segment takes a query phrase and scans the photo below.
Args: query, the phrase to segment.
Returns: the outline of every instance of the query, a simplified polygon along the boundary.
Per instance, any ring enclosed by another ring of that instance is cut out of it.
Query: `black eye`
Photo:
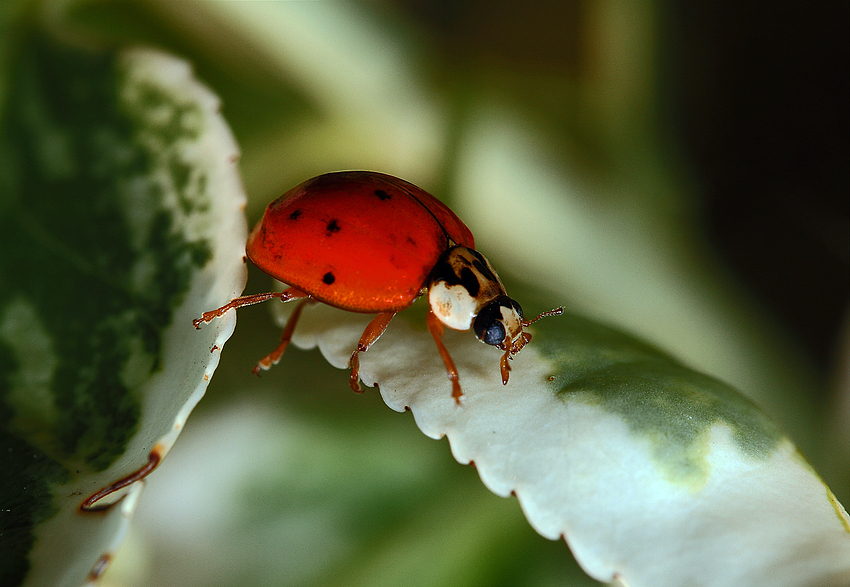
[[[486,306],[482,310],[476,317],[473,323],[473,328],[476,335],[481,341],[489,345],[495,346],[503,343],[506,335],[506,331],[504,326],[501,322],[501,306],[497,301]]]
[[[475,327],[476,334],[481,341],[489,345],[495,346],[500,344],[504,341],[506,332],[503,326],[500,322],[493,322],[487,325],[481,325],[478,320],[476,320]]]

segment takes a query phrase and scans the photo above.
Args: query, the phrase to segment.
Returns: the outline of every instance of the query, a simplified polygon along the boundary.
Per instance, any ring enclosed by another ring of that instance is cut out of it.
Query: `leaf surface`
[[[615,330],[572,315],[549,318],[533,325],[534,339],[514,360],[509,385],[502,387],[498,365],[500,353],[476,341],[470,333],[446,333],[446,343],[458,367],[465,395],[460,406],[455,404],[443,366],[428,333],[400,319],[361,359],[361,375],[366,385],[378,384],[385,402],[396,411],[410,409],[421,431],[432,438],[448,437],[456,460],[474,464],[485,486],[500,496],[516,495],[531,525],[547,539],[563,537],[586,572],[599,581],[621,580],[626,585],[840,585],[850,579],[850,517],[792,443],[752,402],[721,381],[688,369],[659,350]],[[368,318],[320,307],[307,309],[293,341],[304,348],[317,346],[333,365],[344,368]]]
[[[238,294],[244,286],[245,199],[236,167],[238,147],[220,115],[218,99],[195,79],[186,62],[148,49],[94,54],[33,33],[16,48],[21,58],[11,73],[0,120],[0,186],[0,437],[2,441],[0,500],[0,585],[79,585],[103,572],[127,527],[142,484],[133,482],[154,468],[170,448],[204,391],[236,322],[232,315],[198,332],[191,319]],[[130,487],[110,492],[122,479]]]

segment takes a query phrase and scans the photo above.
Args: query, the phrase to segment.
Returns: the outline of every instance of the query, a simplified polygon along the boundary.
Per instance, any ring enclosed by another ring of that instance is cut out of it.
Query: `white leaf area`
[[[675,457],[665,456],[665,440],[635,431],[621,415],[569,394],[557,394],[563,370],[539,352],[541,333],[514,359],[509,385],[502,386],[498,366],[501,352],[478,342],[470,332],[447,332],[443,338],[457,365],[464,394],[462,405],[455,405],[440,357],[425,326],[413,327],[401,314],[371,350],[361,354],[361,378],[366,385],[377,384],[386,403],[397,412],[409,408],[422,432],[433,438],[448,437],[453,455],[461,464],[473,463],[486,487],[500,496],[516,495],[530,524],[547,539],[564,538],[581,566],[594,579],[631,586],[730,585],[850,585],[850,517],[787,437],[779,439],[768,455],[751,456],[741,449],[732,429],[722,419],[707,427],[689,456],[702,465],[697,473],[678,471]],[[334,366],[344,368],[369,317],[320,306],[307,307],[292,342],[301,348],[317,347]],[[676,422],[664,429],[675,435]],[[281,309],[281,321],[289,309]]]
[[[134,87],[155,88],[179,105],[189,107],[198,118],[190,121],[196,131],[194,140],[179,144],[175,154],[187,167],[208,177],[204,194],[210,203],[202,213],[177,221],[176,228],[188,239],[206,238],[211,248],[211,257],[202,270],[193,274],[190,287],[180,305],[173,310],[171,324],[162,334],[162,361],[157,372],[133,390],[141,397],[141,420],[123,455],[104,471],[76,476],[66,484],[55,487],[53,493],[58,513],[36,529],[38,539],[29,558],[31,566],[24,585],[58,585],[76,587],[88,581],[96,581],[111,561],[126,532],[144,482],[139,479],[91,504],[93,511],[82,511],[83,502],[123,479],[133,476],[141,478],[145,467],[156,466],[170,450],[190,413],[204,394],[219,361],[221,351],[235,327],[235,315],[229,315],[197,331],[191,322],[206,310],[220,305],[243,291],[247,275],[244,263],[244,243],[248,235],[244,217],[245,197],[237,167],[239,149],[220,113],[218,99],[196,80],[186,61],[151,50],[135,50],[124,53],[121,63],[126,78],[121,99],[133,101]],[[163,200],[157,204],[171,213],[179,209],[163,168],[153,180],[163,187]],[[133,214],[132,202],[127,201],[126,209]]]

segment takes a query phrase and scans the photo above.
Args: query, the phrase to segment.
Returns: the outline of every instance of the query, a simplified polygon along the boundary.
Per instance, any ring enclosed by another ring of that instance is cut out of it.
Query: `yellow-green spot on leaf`
[[[724,425],[730,429],[735,445],[750,458],[765,459],[771,456],[783,437],[778,428],[747,399],[729,386],[715,379],[688,369],[651,346],[618,332],[574,316],[563,316],[564,320],[540,324],[541,335],[535,340],[540,350],[558,366],[557,392],[563,401],[588,403],[620,416],[632,432],[647,439],[654,459],[668,480],[698,489],[711,473],[707,462],[709,434],[714,425]]]

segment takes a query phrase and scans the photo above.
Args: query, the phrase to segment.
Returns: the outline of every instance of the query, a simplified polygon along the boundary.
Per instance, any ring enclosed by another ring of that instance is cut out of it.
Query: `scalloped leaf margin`
[[[502,387],[498,367],[499,353],[477,341],[468,333],[446,333],[446,344],[456,362],[465,394],[462,405],[455,405],[441,360],[428,333],[400,317],[361,359],[361,377],[367,385],[379,384],[384,401],[395,411],[411,410],[420,429],[431,438],[447,436],[457,461],[474,464],[484,484],[499,496],[516,495],[531,525],[547,539],[564,538],[581,566],[595,580],[620,581],[631,586],[845,584],[850,578],[850,516],[788,438],[750,401],[723,382],[688,369],[657,349],[620,332],[570,314],[537,322],[532,343],[514,360],[509,385]],[[321,306],[306,309],[292,342],[302,348],[318,347],[332,364],[344,369],[368,318]],[[275,305],[281,324],[288,312]]]

